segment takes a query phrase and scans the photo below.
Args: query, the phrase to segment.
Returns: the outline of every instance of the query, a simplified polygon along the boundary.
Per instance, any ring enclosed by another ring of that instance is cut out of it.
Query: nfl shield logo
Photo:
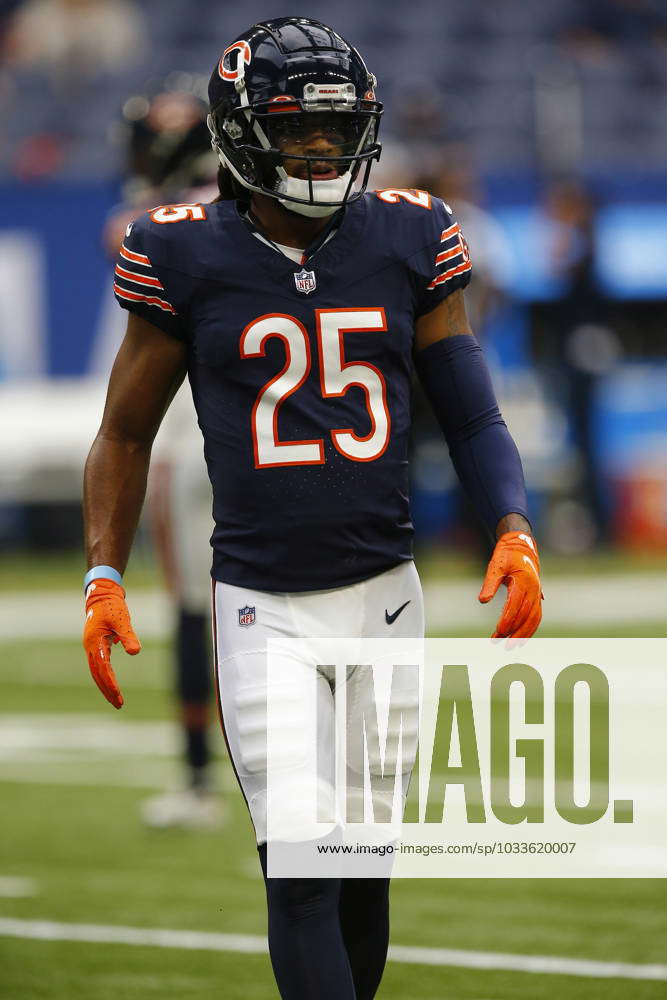
[[[316,289],[316,280],[314,271],[309,271],[302,269],[301,271],[294,274],[294,278],[297,291],[307,295]]]
[[[246,627],[250,626],[255,623],[255,607],[247,605],[238,609],[238,622],[239,626]]]

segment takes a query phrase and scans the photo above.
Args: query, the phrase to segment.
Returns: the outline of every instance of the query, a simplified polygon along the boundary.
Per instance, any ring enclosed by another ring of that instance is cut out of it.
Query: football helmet
[[[364,194],[373,159],[379,159],[381,148],[377,140],[382,105],[375,98],[376,77],[369,73],[358,51],[332,29],[309,18],[291,17],[259,22],[226,47],[209,81],[209,126],[212,144],[222,164],[245,189],[275,198],[287,209],[310,217],[324,217]]]

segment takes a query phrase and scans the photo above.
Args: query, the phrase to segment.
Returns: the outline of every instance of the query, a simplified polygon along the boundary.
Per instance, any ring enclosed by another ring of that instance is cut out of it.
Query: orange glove
[[[129,611],[125,601],[125,591],[119,584],[111,580],[100,578],[89,584],[86,591],[86,619],[83,636],[83,644],[87,654],[90,671],[95,682],[104,696],[115,708],[120,709],[123,704],[123,698],[117,683],[111,664],[111,649],[110,642],[116,643],[120,641],[128,654],[134,655],[140,652],[141,645],[132,628]]]
[[[497,542],[487,570],[479,598],[480,603],[487,603],[495,596],[501,583],[507,584],[508,592],[506,602],[492,638],[529,638],[536,632],[542,617],[541,603],[543,599],[540,582],[540,565],[535,540],[524,532],[515,531],[503,534]]]

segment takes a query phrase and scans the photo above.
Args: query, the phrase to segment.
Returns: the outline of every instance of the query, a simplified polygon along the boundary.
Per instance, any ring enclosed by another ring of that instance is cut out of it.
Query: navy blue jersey
[[[235,202],[161,208],[138,218],[127,235],[117,264],[115,290],[120,304],[188,344],[190,380],[214,496],[213,576],[220,581],[267,591],[319,590],[353,584],[411,558],[413,533],[409,506],[407,461],[415,319],[469,281],[471,266],[465,242],[445,203],[423,192],[390,190],[367,194],[347,208],[333,237],[314,246],[300,266],[256,237]]]

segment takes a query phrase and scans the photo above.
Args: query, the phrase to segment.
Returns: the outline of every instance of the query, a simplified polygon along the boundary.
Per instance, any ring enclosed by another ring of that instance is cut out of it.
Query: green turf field
[[[218,739],[218,774],[228,813],[227,827],[216,833],[154,832],[142,827],[138,812],[143,798],[178,782],[177,736],[166,724],[172,712],[168,686],[169,654],[166,642],[148,641],[139,659],[115,655],[126,705],[118,714],[103,701],[88,675],[78,639],[45,641],[37,636],[0,643],[0,786],[2,826],[0,853],[0,999],[5,1000],[145,1000],[151,998],[266,1000],[277,996],[266,954],[103,943],[39,940],[2,935],[3,920],[48,921],[61,925],[94,925],[259,936],[265,935],[263,893],[249,821]],[[667,963],[667,917],[664,888],[660,880],[451,880],[397,880],[393,887],[392,938],[393,945],[638,964]],[[667,982],[663,979],[608,978],[390,961],[379,995],[382,1000],[656,1000],[667,997]],[[68,580],[69,564],[53,562],[54,581]],[[603,634],[627,634],[630,626],[609,622]],[[663,621],[653,633],[643,626],[638,634],[665,634]],[[42,570],[40,590],[49,585]]]
[[[83,550],[68,553],[54,552],[39,553],[27,552],[4,554],[0,560],[0,591],[12,592],[43,588],[47,582],[55,590],[70,589],[83,575],[85,564]],[[667,572],[667,552],[659,550],[630,553],[608,548],[576,557],[546,553],[541,558],[544,581],[555,577],[595,574],[603,576],[618,573]],[[429,547],[418,550],[417,561],[421,577],[425,580],[442,577],[478,577],[483,568],[481,557],[477,558],[467,550],[445,550],[441,547]],[[129,589],[159,585],[160,578],[149,541],[140,533],[124,578]]]

